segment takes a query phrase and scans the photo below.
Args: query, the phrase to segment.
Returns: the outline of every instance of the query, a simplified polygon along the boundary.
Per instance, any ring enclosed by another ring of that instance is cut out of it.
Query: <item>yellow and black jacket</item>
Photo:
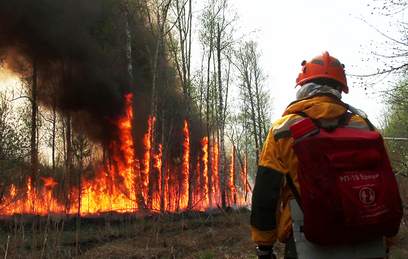
[[[277,239],[282,243],[286,243],[291,230],[291,226],[292,222],[290,213],[289,202],[294,197],[289,185],[287,184],[285,175],[289,174],[299,192],[299,185],[297,174],[298,160],[292,148],[292,139],[289,127],[295,123],[303,119],[303,117],[295,113],[300,112],[306,113],[311,119],[317,119],[323,124],[337,123],[338,119],[349,109],[348,105],[342,102],[338,97],[328,94],[319,94],[293,102],[289,105],[280,119],[273,123],[263,147],[258,168],[253,194],[251,218],[250,219],[250,226],[252,233],[252,240],[259,245],[273,246]],[[348,123],[347,127],[357,128],[365,130],[370,130],[370,123],[362,117],[357,115],[353,115]]]

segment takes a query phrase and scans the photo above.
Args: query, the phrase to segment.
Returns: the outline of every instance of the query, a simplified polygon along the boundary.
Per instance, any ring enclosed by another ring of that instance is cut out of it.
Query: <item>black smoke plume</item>
[[[107,146],[114,140],[118,140],[118,128],[115,123],[125,114],[125,94],[132,93],[134,114],[133,133],[136,155],[141,157],[144,151],[142,142],[148,127],[147,123],[151,110],[152,69],[151,65],[156,49],[157,37],[150,31],[148,21],[143,20],[144,15],[132,12],[131,28],[132,44],[133,84],[129,85],[127,71],[125,18],[122,0],[0,0],[0,58],[6,54],[8,66],[22,75],[29,76],[31,71],[26,71],[18,63],[22,60],[31,66],[35,63],[39,70],[38,85],[38,100],[40,104],[51,108],[55,102],[59,113],[72,116],[74,123],[81,125],[81,130],[90,138]],[[156,83],[157,95],[156,132],[164,131],[165,135],[157,134],[160,138],[155,143],[165,143],[168,147],[168,153],[177,161],[182,155],[183,128],[186,110],[175,71],[170,65],[166,54],[162,53],[157,64],[158,76]],[[197,143],[198,151],[204,128],[197,113],[193,111],[191,127],[191,143]],[[133,11],[140,9],[134,7]]]
[[[103,49],[103,44],[97,34],[97,30],[104,18],[102,0],[0,0],[0,54],[7,59],[8,67],[21,74],[27,73],[17,61],[21,61],[21,56],[27,64],[36,64],[40,72],[38,98],[39,102],[45,104],[53,102],[50,98],[50,92],[55,91],[56,101],[58,111],[65,114],[81,113],[86,123],[86,132],[99,141],[106,143],[115,138],[115,125],[111,122],[116,120],[123,112],[124,95],[126,90],[126,77],[123,69],[112,70],[113,64],[112,60]]]

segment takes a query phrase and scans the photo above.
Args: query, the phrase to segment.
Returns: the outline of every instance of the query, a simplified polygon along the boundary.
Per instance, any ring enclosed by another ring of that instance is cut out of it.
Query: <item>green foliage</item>
[[[408,90],[407,79],[403,79],[394,86],[394,87],[385,93],[384,98],[387,104],[388,108],[385,120],[385,126],[382,132],[385,137],[398,138],[408,138]],[[390,140],[387,142],[393,165],[398,174],[408,176],[408,141],[402,141]]]

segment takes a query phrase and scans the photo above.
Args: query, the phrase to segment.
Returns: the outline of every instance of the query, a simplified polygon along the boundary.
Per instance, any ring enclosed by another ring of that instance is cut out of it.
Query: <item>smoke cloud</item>
[[[115,137],[115,125],[110,122],[116,120],[123,112],[124,97],[126,83],[123,71],[114,73],[110,68],[112,63],[103,50],[102,46],[95,36],[94,30],[101,20],[101,1],[87,0],[0,0],[0,57],[7,57],[8,67],[23,75],[29,74],[20,64],[22,56],[27,65],[36,63],[39,70],[39,103],[50,103],[49,92],[53,89],[56,93],[58,111],[66,114],[81,113],[85,115],[87,132],[100,141],[106,143]]]

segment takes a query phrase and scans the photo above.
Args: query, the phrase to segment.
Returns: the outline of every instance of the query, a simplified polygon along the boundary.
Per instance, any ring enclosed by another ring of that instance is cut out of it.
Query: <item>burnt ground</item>
[[[22,217],[2,221],[0,225],[0,257],[5,258],[79,258],[83,259],[102,258],[118,259],[123,258],[142,259],[165,258],[201,258],[205,259],[218,258],[255,258],[255,245],[250,241],[251,234],[248,226],[250,213],[248,210],[235,211],[231,210],[224,214],[219,212],[211,214],[196,212],[188,212],[177,214],[157,214],[152,216],[135,218],[131,215],[113,215],[94,218],[81,218],[81,224],[80,231],[76,231],[77,218],[73,218],[57,221],[46,218],[37,218],[35,226],[36,230],[33,236],[33,225],[28,219],[24,221]],[[399,244],[392,248],[390,259],[408,258],[408,231],[407,222],[403,221],[399,237]],[[278,258],[283,258],[283,244],[276,244],[275,249],[278,253]]]

